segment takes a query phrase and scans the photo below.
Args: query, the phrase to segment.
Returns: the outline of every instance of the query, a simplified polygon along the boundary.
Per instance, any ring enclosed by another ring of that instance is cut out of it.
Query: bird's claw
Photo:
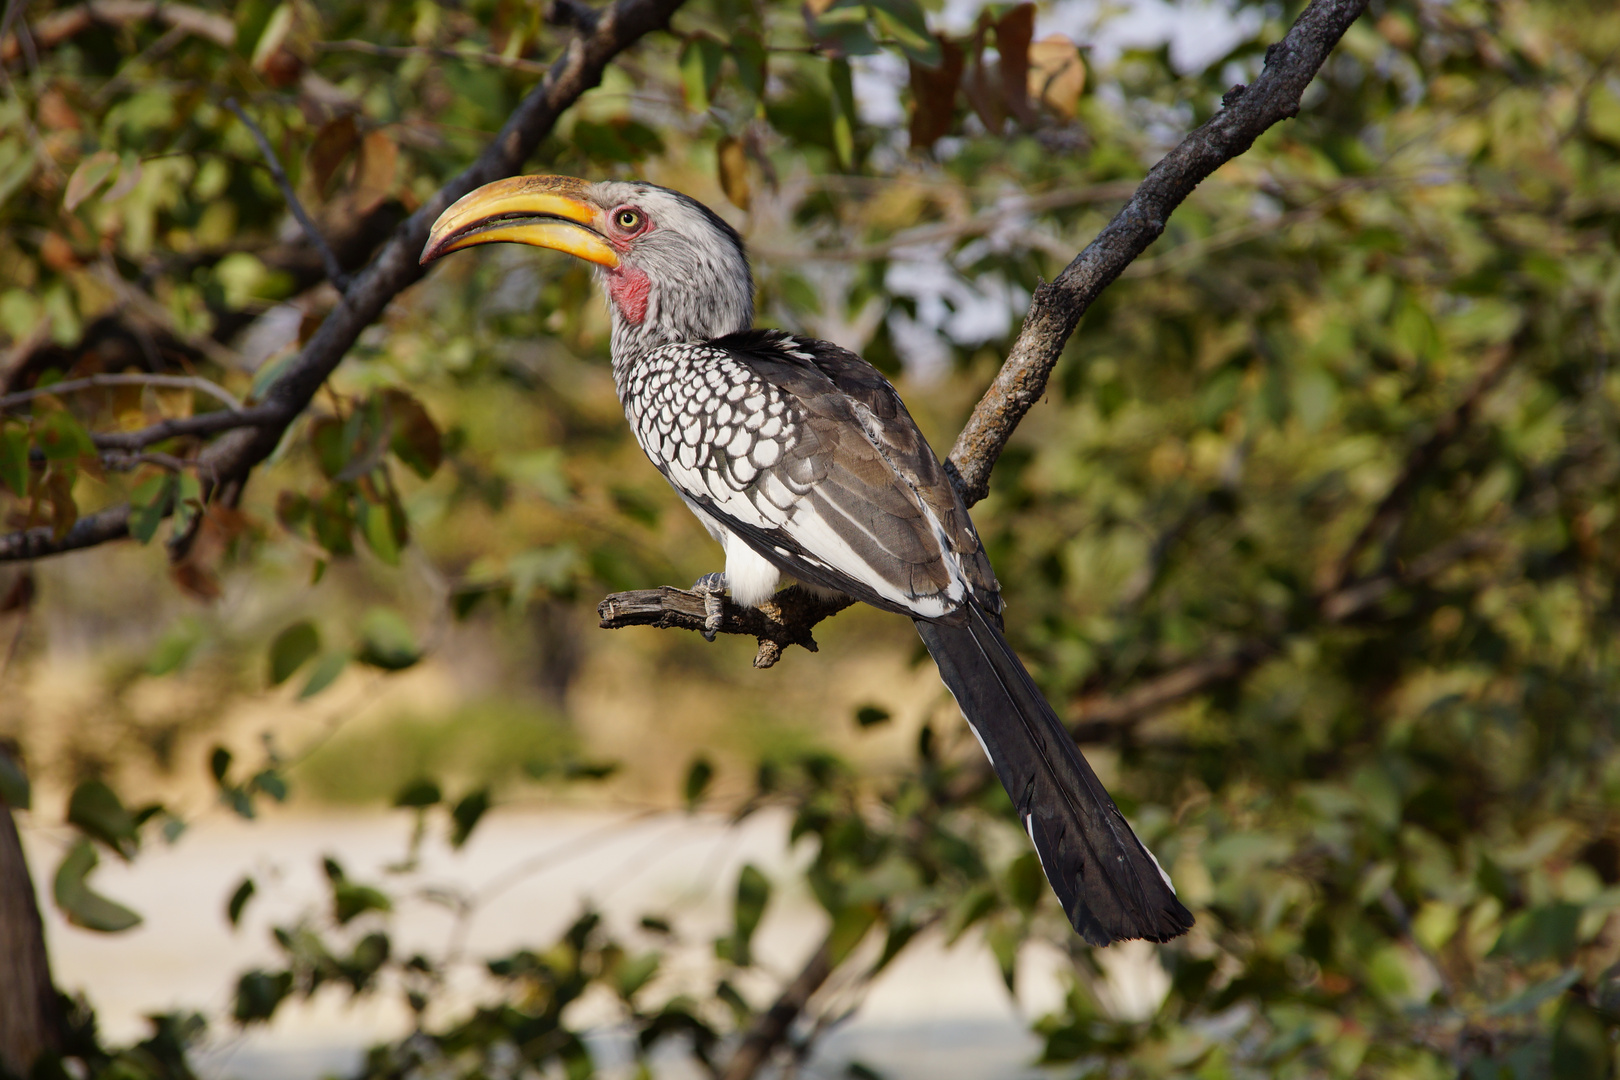
[[[705,617],[704,628],[701,632],[706,641],[713,642],[724,619],[724,595],[728,588],[725,572],[713,572],[702,575],[694,584],[691,591],[703,597],[705,608]]]

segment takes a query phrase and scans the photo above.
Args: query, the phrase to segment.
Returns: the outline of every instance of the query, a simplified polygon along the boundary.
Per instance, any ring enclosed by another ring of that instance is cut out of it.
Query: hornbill
[[[630,425],[642,449],[725,551],[725,572],[706,576],[694,587],[710,596],[708,637],[719,624],[721,591],[739,605],[758,605],[787,577],[815,590],[844,594],[911,618],[1008,794],[1065,912],[1076,930],[1093,945],[1137,937],[1162,942],[1186,932],[1193,920],[1153,855],[1140,843],[1002,634],[1000,589],[961,497],[888,380],[859,356],[832,343],[754,327],[753,281],[744,245],[735,230],[705,206],[678,192],[642,182],[588,182],[568,177],[530,176],[499,180],[467,194],[443,213],[432,228],[421,263],[475,244],[514,242],[560,250],[592,263],[610,301],[612,373]]]

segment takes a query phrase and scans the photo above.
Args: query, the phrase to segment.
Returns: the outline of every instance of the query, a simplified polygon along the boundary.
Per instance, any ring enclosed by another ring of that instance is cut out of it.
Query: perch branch
[[[1282,41],[1268,48],[1264,70],[1252,85],[1228,92],[1219,111],[1155,165],[1120,212],[1056,279],[1037,288],[1027,317],[1004,365],[956,441],[949,457],[969,506],[987,494],[990,472],[1018,423],[1045,391],[1047,380],[1082,315],[1109,284],[1162,233],[1169,216],[1203,179],[1224,163],[1244,153],[1269,127],[1298,113],[1303,92],[1349,26],[1364,10],[1367,0],[1313,0]]]
[[[737,606],[728,599],[723,601],[723,621],[719,632],[756,637],[759,647],[753,665],[761,669],[773,666],[787,646],[796,644],[814,653],[818,647],[811,633],[814,625],[854,603],[850,598],[822,598],[795,585],[779,592],[757,608]],[[602,629],[647,625],[662,628],[678,628],[702,632],[705,628],[705,603],[700,594],[667,586],[610,595],[597,607]]]

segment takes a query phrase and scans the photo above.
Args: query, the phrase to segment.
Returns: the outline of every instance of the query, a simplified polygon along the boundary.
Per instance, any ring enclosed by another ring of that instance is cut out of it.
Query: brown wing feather
[[[780,466],[786,479],[814,500],[818,511],[832,520],[843,518],[859,527],[843,533],[869,542],[862,556],[899,561],[910,580],[913,596],[934,595],[949,588],[953,563],[960,565],[977,601],[992,613],[1000,610],[999,587],[960,496],[891,384],[872,366],[852,352],[826,342],[758,331],[715,341],[762,378],[792,395],[808,436],[792,449]],[[937,520],[946,542],[944,551],[932,521]]]

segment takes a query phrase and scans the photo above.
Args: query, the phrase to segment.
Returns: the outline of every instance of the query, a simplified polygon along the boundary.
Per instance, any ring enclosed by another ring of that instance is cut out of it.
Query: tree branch
[[[949,457],[969,506],[986,495],[991,470],[1018,423],[1045,391],[1047,380],[1082,315],[1109,284],[1162,233],[1170,215],[1201,181],[1223,164],[1245,152],[1269,127],[1298,113],[1303,92],[1342,35],[1365,8],[1367,0],[1313,0],[1283,39],[1267,50],[1265,68],[1251,87],[1235,87],[1223,101],[1223,108],[1155,165],[1124,207],[1085,250],[1053,281],[1039,287],[1005,364],[958,437]]]
[[[776,1047],[785,1037],[812,997],[828,979],[833,969],[831,958],[832,942],[829,934],[812,954],[796,978],[782,992],[769,1010],[757,1019],[728,1063],[721,1080],[750,1080],[765,1064]]]
[[[263,131],[234,98],[228,97],[223,104],[250,130],[270,171],[288,206],[312,245],[320,255],[327,277],[340,293],[347,293],[351,278],[344,271],[337,257],[303,206],[268,138]]]
[[[50,48],[96,24],[114,25],[158,19],[168,24],[171,28],[204,38],[227,49],[234,44],[236,33],[235,25],[229,18],[188,5],[157,0],[93,0],[87,3],[48,15],[32,26],[31,33],[39,47]],[[0,38],[0,63],[9,63],[22,53],[21,33],[13,33]]]
[[[320,52],[349,52],[384,58],[402,58],[421,55],[440,59],[461,61],[508,69],[533,74],[544,74],[548,69],[544,63],[485,51],[464,51],[449,47],[427,46],[388,46],[360,40],[346,39],[336,41],[315,43],[315,49]]]
[[[787,646],[796,644],[812,652],[819,651],[811,631],[817,623],[853,604],[853,598],[823,598],[796,585],[778,592],[757,608],[740,606],[723,599],[724,620],[718,632],[756,637],[760,646],[753,665],[761,669],[773,666]],[[704,632],[706,615],[704,598],[693,592],[666,586],[655,589],[616,593],[604,599],[598,607],[601,628],[612,629],[644,625]]]
[[[175,389],[188,389],[207,394],[224,404],[231,412],[241,413],[244,407],[234,396],[215,382],[196,376],[178,376],[132,373],[128,374],[101,374],[54,383],[47,386],[0,395],[0,413],[44,396],[68,393],[95,388],[123,386],[151,386]]]
[[[195,460],[208,497],[237,497],[249,473],[269,455],[363,331],[378,318],[392,298],[425,275],[417,260],[433,220],[457,198],[486,183],[516,173],[560,117],[582,94],[598,84],[608,63],[648,33],[664,28],[683,0],[619,0],[592,18],[579,18],[592,29],[571,40],[540,82],[518,106],[492,142],[468,168],[446,184],[397,227],[300,352],[267,389],[262,403],[239,413],[211,413],[165,422],[137,432],[95,436],[98,449],[136,451],[168,437],[227,432]],[[31,529],[0,537],[0,561],[47,556],[127,536],[128,506],[120,506],[89,515],[58,539],[49,528]],[[183,536],[171,545],[172,557],[182,558],[188,546]],[[100,13],[106,5],[87,5]]]

